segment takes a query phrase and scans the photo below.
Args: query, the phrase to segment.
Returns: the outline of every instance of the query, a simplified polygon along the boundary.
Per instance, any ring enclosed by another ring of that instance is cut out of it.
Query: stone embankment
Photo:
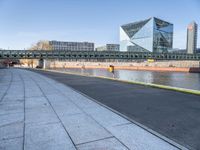
[[[117,69],[136,70],[158,71],[168,71],[187,72],[200,72],[200,62],[198,61],[166,61],[148,62],[149,61],[141,62],[92,62],[74,61],[46,61],[46,68],[76,68],[95,69],[106,69],[111,65],[112,65]]]

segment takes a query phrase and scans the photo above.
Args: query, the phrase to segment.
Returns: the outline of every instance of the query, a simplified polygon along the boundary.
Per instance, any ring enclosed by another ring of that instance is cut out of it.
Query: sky
[[[33,44],[40,40],[50,40],[73,41],[85,41],[94,42],[96,46],[103,45],[107,43],[119,43],[119,27],[124,24],[137,21],[143,20],[154,16],[174,24],[174,48],[186,48],[186,43],[187,25],[194,20],[200,26],[200,0],[125,0],[0,0],[0,48],[7,49],[27,49]],[[198,28],[198,47],[200,47],[200,27]]]

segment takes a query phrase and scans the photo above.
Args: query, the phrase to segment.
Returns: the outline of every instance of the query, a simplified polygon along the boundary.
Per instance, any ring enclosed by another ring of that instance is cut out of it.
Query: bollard
[[[110,65],[108,69],[110,71],[108,72],[114,73],[114,66],[112,65]]]
[[[115,78],[114,75],[114,66],[112,65],[110,65],[108,69],[108,71],[112,73],[113,74],[113,78]]]

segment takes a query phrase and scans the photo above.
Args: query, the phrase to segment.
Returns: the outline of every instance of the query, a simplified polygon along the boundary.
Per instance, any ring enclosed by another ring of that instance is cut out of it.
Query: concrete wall
[[[176,68],[174,67],[181,68],[186,68],[195,67],[199,67],[200,62],[198,61],[166,61],[148,62],[90,62],[72,61],[55,61],[47,60],[46,63],[46,68],[79,68],[83,67],[88,68],[108,68],[110,64],[116,67],[118,66],[121,67],[165,67]]]
[[[0,60],[0,68],[2,68],[6,67],[4,63],[4,60]]]
[[[20,62],[21,63],[23,67],[33,68],[37,68],[35,67],[39,65],[39,60],[37,59],[32,59],[34,60],[28,59],[21,59]]]

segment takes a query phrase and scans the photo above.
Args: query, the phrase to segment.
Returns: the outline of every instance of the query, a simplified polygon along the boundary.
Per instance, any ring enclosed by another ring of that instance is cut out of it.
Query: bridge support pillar
[[[38,67],[40,68],[44,68],[44,59],[39,59]]]
[[[44,69],[48,68],[48,61],[45,59],[40,59],[38,64],[39,68],[43,68]]]

